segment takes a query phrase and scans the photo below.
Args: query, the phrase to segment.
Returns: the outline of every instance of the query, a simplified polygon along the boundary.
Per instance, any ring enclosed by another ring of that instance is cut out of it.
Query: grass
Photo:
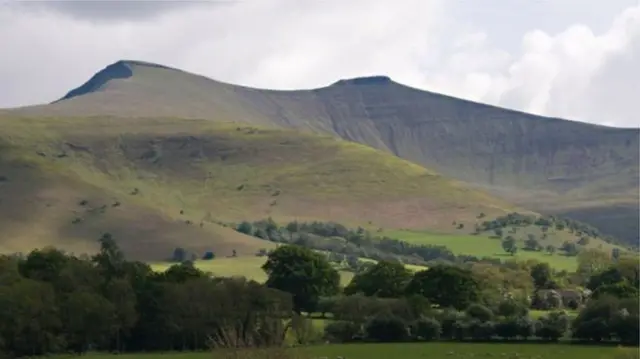
[[[354,344],[314,346],[288,350],[291,356],[283,359],[312,359],[322,357],[333,359],[339,356],[348,359],[387,359],[391,358],[414,359],[455,359],[484,357],[488,358],[523,359],[565,359],[569,358],[592,359],[638,359],[637,348],[621,348],[601,346],[584,346],[560,344],[527,344],[443,343],[434,343],[371,344]],[[210,352],[201,353],[130,354],[119,354],[118,358],[125,359],[214,359],[224,357]],[[90,354],[86,356],[91,359],[102,359],[113,358],[112,354]]]
[[[219,222],[261,219],[271,216],[278,221],[297,220],[335,220],[351,226],[359,225],[389,228],[439,228],[451,218],[472,218],[480,212],[502,214],[514,208],[479,191],[470,189],[420,166],[366,146],[333,138],[294,131],[252,127],[240,127],[236,124],[184,119],[50,118],[0,117],[0,148],[0,175],[7,177],[0,185],[0,226],[8,229],[0,242],[0,250],[27,251],[42,244],[35,238],[47,238],[47,243],[72,251],[84,251],[83,242],[93,244],[103,232],[110,232],[125,245],[125,252],[135,259],[156,260],[167,257],[178,246],[200,253],[207,250],[229,254],[233,248],[247,256],[272,245],[219,226]],[[105,210],[88,213],[87,207],[77,206],[83,199]],[[116,202],[121,205],[117,208],[110,206]]]
[[[581,209],[588,203],[594,210],[582,215],[609,228],[618,228],[621,235],[632,241],[637,238],[638,206],[638,129],[617,129],[569,121],[539,117],[412,89],[392,82],[370,86],[337,85],[311,91],[275,91],[254,89],[222,83],[182,71],[133,62],[125,62],[115,66],[130,69],[132,76],[126,80],[116,79],[97,92],[51,105],[28,108],[8,113],[36,116],[118,116],[130,120],[141,117],[193,119],[194,118],[298,129],[337,136],[384,150],[434,169],[448,176],[490,189],[512,202],[533,210],[548,212],[561,208],[557,213],[569,214]],[[611,210],[621,203],[629,205],[620,209],[620,220],[608,221]],[[109,80],[109,71],[101,73]]]
[[[476,235],[466,234],[446,234],[423,231],[399,230],[388,230],[381,233],[387,236],[410,243],[420,245],[434,245],[445,246],[455,254],[497,258],[504,260],[512,259],[521,260],[536,260],[549,263],[549,265],[559,270],[566,270],[571,271],[576,269],[577,265],[576,257],[569,257],[559,253],[551,255],[544,252],[519,250],[514,256],[508,254],[503,250],[500,239],[492,238],[485,234]],[[549,233],[549,238],[541,240],[539,228],[531,228],[521,228],[515,235],[520,243],[518,247],[522,248],[522,243],[528,233],[535,233],[542,245],[552,244],[558,248],[565,240],[576,241],[576,237],[566,232]],[[598,248],[605,251],[610,251],[614,246],[597,239],[592,239],[587,247]],[[508,231],[505,230],[505,237]]]

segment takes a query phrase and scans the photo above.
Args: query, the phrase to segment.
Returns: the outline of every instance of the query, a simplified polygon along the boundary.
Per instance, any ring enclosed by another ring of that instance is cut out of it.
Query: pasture
[[[506,253],[502,247],[501,240],[482,235],[458,234],[440,234],[418,231],[398,230],[400,231],[385,231],[384,235],[413,244],[420,245],[432,245],[445,246],[455,254],[460,255],[471,255],[479,257],[490,257],[505,260],[509,259],[524,260],[534,259],[542,262],[546,262],[555,269],[573,271],[577,266],[577,262],[575,257],[569,257],[557,253],[552,255],[542,252],[520,250],[513,256]]]
[[[126,354],[118,355],[119,359],[223,359],[231,358],[245,359],[270,359],[274,358],[291,359],[312,359],[324,357],[331,359],[341,356],[346,359],[386,359],[391,358],[414,359],[452,359],[475,358],[536,359],[566,359],[570,358],[591,359],[638,359],[638,348],[621,348],[602,346],[583,346],[564,344],[521,344],[447,343],[438,342],[434,343],[369,344],[344,344],[313,346],[287,350],[281,353],[276,353],[261,355],[254,353],[233,353],[237,356],[221,352],[145,354]],[[87,356],[88,359],[104,359],[113,358],[112,354],[92,354]]]

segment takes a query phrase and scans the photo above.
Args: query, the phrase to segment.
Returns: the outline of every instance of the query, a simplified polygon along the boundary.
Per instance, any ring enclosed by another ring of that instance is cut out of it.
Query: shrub
[[[419,340],[425,341],[429,341],[436,340],[440,338],[441,330],[442,328],[440,322],[433,318],[422,318],[413,323],[412,329],[412,333],[415,338]]]
[[[468,335],[472,338],[476,340],[490,340],[495,333],[494,323],[489,321],[482,321],[477,319],[473,319],[468,324]]]
[[[244,221],[237,226],[236,231],[249,235],[253,235],[254,234],[253,227],[250,222]]]
[[[439,320],[441,324],[441,337],[448,339],[453,339],[456,334],[456,323],[464,319],[464,314],[461,313],[455,310],[446,310],[439,316]]]
[[[501,316],[507,317],[526,316],[528,313],[528,308],[524,305],[515,300],[511,299],[506,299],[499,303],[497,310],[497,314]]]
[[[477,319],[482,322],[488,321],[493,318],[493,313],[490,309],[485,306],[475,303],[477,304],[472,304],[467,308],[466,313],[469,318]]]
[[[553,341],[557,341],[565,335],[568,330],[570,321],[568,316],[563,312],[553,312],[547,316],[540,319],[540,324],[536,331],[536,335],[541,338],[546,340]]]
[[[409,336],[408,330],[407,326],[403,320],[397,317],[390,315],[382,315],[372,318],[366,325],[365,330],[367,338],[378,342],[396,342],[406,340]]]
[[[535,332],[535,326],[536,322],[525,316],[520,316],[518,317],[512,317],[504,319],[495,324],[494,331],[495,335],[508,340],[517,338],[518,337],[525,339],[530,338]]]
[[[360,325],[352,322],[344,321],[333,321],[324,327],[325,338],[331,342],[336,343],[344,343],[351,342],[356,340],[362,336],[362,330]]]
[[[518,335],[518,328],[519,330],[518,322],[518,318],[507,318],[502,320],[495,325],[495,334],[500,337],[508,340],[516,338]]]

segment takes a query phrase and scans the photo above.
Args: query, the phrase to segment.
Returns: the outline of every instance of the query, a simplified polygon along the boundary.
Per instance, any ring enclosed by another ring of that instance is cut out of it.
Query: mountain
[[[262,90],[224,83],[164,66],[136,61],[120,61],[104,68],[86,83],[52,104],[11,110],[13,116],[42,116],[75,117],[106,116],[124,118],[149,117],[187,119],[203,119],[218,123],[230,122],[324,134],[363,144],[410,161],[498,196],[507,201],[536,211],[570,217],[594,224],[603,231],[633,243],[638,242],[639,204],[639,130],[606,127],[554,118],[541,117],[407,87],[383,76],[341,80],[323,88],[291,91]]]

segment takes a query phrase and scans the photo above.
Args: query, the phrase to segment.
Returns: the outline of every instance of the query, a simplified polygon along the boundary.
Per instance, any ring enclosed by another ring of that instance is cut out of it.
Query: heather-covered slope
[[[382,76],[339,81],[327,87],[311,90],[289,91],[261,90],[227,84],[162,66],[124,60],[112,65],[99,73],[88,83],[70,93],[55,104],[17,110],[26,114],[68,116],[113,115],[122,117],[159,116],[205,119],[300,129],[333,135],[377,148],[434,169],[443,174],[488,190],[508,200],[535,210],[572,216],[599,226],[603,231],[615,234],[630,242],[638,241],[638,192],[639,130],[611,128],[564,120],[541,117],[472,102],[406,87]]]

